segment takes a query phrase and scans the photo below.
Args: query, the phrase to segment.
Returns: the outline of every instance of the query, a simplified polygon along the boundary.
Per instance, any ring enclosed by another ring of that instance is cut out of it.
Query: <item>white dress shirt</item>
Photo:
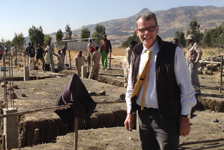
[[[174,69],[177,83],[180,87],[181,93],[180,92],[181,104],[181,113],[182,115],[186,115],[190,114],[191,110],[191,109],[196,103],[196,99],[194,93],[194,89],[191,83],[190,74],[187,65],[183,50],[178,46],[176,47],[175,56]],[[151,52],[150,60],[150,64],[148,84],[145,94],[145,102],[144,107],[151,108],[157,108],[158,110],[158,103],[156,85],[156,60],[159,50],[158,39],[155,44],[149,49]],[[131,109],[131,102],[130,98],[134,88],[132,82],[132,61],[130,64],[130,71],[128,79],[128,83],[126,95],[127,111],[127,113],[130,113]],[[140,57],[139,68],[138,72],[137,77],[139,77],[145,65],[147,56],[147,52],[145,52],[146,49],[143,44],[143,49]],[[137,99],[137,103],[140,107],[141,106],[141,102],[145,80],[142,85],[140,91],[139,96]]]

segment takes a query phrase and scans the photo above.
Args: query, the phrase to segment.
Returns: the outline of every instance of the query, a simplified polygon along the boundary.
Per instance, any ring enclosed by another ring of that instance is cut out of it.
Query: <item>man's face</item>
[[[137,29],[135,30],[140,40],[147,49],[151,48],[155,43],[157,38],[157,34],[159,29],[159,26],[155,26],[155,22],[154,19],[149,20],[145,21],[142,20],[142,18],[140,18],[137,23]],[[145,29],[147,28],[147,30],[143,30]]]

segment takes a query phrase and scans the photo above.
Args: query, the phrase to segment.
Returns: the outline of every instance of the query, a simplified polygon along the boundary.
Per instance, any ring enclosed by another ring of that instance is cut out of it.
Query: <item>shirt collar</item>
[[[155,44],[149,49],[150,51],[155,52],[159,49],[158,40],[156,40]],[[143,45],[143,49],[142,53],[146,52],[144,51],[148,49]]]

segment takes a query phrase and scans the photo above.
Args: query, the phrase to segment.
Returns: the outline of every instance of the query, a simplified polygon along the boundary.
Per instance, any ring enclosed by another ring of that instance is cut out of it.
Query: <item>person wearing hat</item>
[[[103,69],[106,69],[107,71],[107,56],[109,52],[112,52],[112,47],[110,42],[111,41],[107,39],[107,35],[106,34],[103,36],[103,40],[101,42],[100,47],[101,57]]]
[[[200,86],[199,80],[198,77],[198,63],[202,55],[202,52],[198,45],[195,41],[195,38],[193,34],[189,34],[186,38],[187,41],[189,45],[187,53],[187,57],[186,58],[188,67],[191,77],[191,81],[194,88],[199,88]],[[198,96],[201,94],[201,91],[199,90],[194,91],[196,92],[195,96],[197,97]]]

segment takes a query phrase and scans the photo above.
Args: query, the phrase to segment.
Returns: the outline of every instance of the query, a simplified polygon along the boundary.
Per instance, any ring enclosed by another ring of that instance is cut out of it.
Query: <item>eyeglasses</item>
[[[146,31],[151,32],[155,31],[156,26],[152,26],[145,28],[137,29],[138,31],[144,34]]]

